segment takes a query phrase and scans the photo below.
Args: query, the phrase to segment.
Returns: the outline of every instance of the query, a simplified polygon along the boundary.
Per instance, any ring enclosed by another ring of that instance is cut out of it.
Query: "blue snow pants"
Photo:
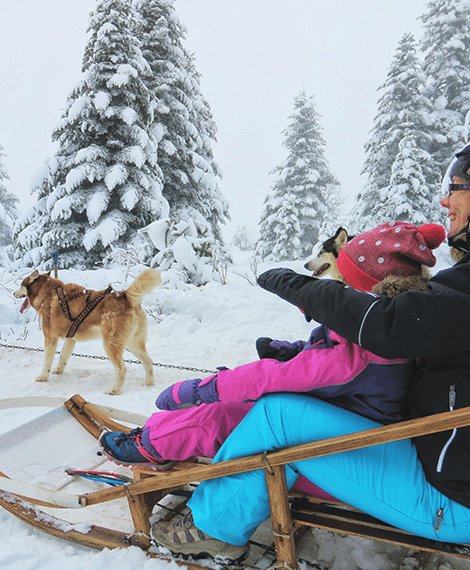
[[[300,473],[324,490],[341,500],[392,525],[409,532],[439,541],[470,543],[470,509],[447,498],[428,483],[411,439],[286,464],[286,474],[288,489],[292,486]],[[381,424],[307,395],[278,393],[262,397],[226,440],[215,457],[216,462],[374,428]],[[211,536],[236,545],[245,544],[261,522],[269,517],[269,504],[264,469],[201,482],[189,502],[196,526]],[[437,513],[442,512],[442,522]]]

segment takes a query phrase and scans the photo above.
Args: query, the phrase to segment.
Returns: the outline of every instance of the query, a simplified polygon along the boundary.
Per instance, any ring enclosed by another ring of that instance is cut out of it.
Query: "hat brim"
[[[343,277],[349,285],[356,289],[363,291],[370,291],[374,285],[380,282],[367,274],[358,267],[343,250],[341,250],[337,260],[337,267]]]

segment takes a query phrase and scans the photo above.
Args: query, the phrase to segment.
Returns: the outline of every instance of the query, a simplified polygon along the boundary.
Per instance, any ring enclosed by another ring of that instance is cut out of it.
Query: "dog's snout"
[[[14,293],[14,297],[17,298],[21,298],[26,296],[27,294],[24,287],[23,286]]]

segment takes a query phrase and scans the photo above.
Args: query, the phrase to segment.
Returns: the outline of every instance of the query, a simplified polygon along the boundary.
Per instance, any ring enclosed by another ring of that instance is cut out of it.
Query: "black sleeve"
[[[259,285],[302,309],[307,316],[324,325],[349,340],[384,358],[415,358],[459,353],[470,349],[470,295],[431,280],[426,292],[409,291],[391,299],[361,292],[333,280],[320,280],[285,269],[275,269],[266,272],[258,278]]]
[[[345,286],[341,283],[333,280],[320,280],[316,278],[299,274],[289,269],[280,268],[267,271],[258,277],[258,284],[265,289],[276,294],[283,299],[300,308],[308,320],[312,319],[335,331],[342,336],[357,344],[361,322],[372,304],[376,301],[376,297]]]

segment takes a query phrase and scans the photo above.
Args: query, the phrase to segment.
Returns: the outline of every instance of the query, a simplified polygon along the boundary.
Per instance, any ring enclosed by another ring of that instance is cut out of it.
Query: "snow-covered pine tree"
[[[321,242],[335,234],[339,226],[346,226],[347,224],[345,218],[349,219],[348,213],[344,211],[343,202],[344,204],[344,198],[342,194],[340,185],[330,185],[326,188],[323,196],[326,204],[328,214],[323,219],[322,225],[319,231],[319,241]]]
[[[431,103],[422,93],[424,78],[417,54],[415,38],[410,34],[404,34],[396,51],[385,82],[379,89],[384,91],[378,101],[378,109],[369,141],[365,144],[366,157],[363,173],[367,178],[362,192],[358,195],[352,216],[351,230],[358,233],[396,217],[390,206],[391,195],[389,195],[393,166],[397,158],[400,143],[406,135],[413,140],[418,150],[426,150],[430,147],[434,134],[435,122]],[[421,155],[427,159],[420,167],[431,197],[439,191],[440,173],[438,166],[429,156]],[[426,209],[428,220],[438,221],[440,215],[431,200]],[[421,211],[422,205],[418,195],[415,207],[417,211]]]
[[[241,226],[237,226],[232,241],[234,246],[238,248],[241,251],[254,251],[256,243],[255,233],[246,223]]]
[[[193,54],[188,54],[185,65],[188,74],[191,79],[192,87],[191,93],[193,101],[191,122],[195,126],[197,134],[191,155],[194,169],[192,175],[193,183],[198,195],[193,205],[189,203],[190,209],[194,208],[204,216],[206,220],[210,222],[212,233],[218,241],[223,242],[220,224],[230,220],[229,205],[219,188],[218,181],[222,176],[222,171],[214,159],[212,145],[216,140],[217,129],[209,103],[201,92],[200,81],[201,76],[196,69]]]
[[[14,222],[17,216],[17,209],[18,199],[7,189],[6,181],[10,180],[4,161],[5,153],[1,144],[0,147],[0,247],[6,246],[12,244],[12,233]]]
[[[470,51],[470,3],[465,0],[431,0],[427,5],[427,11],[421,18],[424,30],[421,47],[424,54],[425,94],[432,102],[437,123],[431,147],[428,149],[440,166],[441,176],[445,174],[449,162],[457,151],[466,143],[465,118],[470,108],[470,65],[468,55]]]
[[[257,244],[257,253],[263,258],[271,261],[294,260],[307,257],[311,252],[312,247],[318,242],[321,227],[326,216],[333,217],[326,204],[325,197],[330,189],[340,184],[330,171],[324,152],[325,145],[319,120],[321,116],[316,112],[314,96],[307,97],[304,89],[295,98],[294,112],[291,116],[292,121],[284,132],[285,138],[283,145],[289,150],[286,162],[272,171],[278,176],[265,200],[265,205],[260,222],[260,238]]]
[[[158,163],[163,175],[163,195],[169,203],[170,211],[165,230],[166,240],[154,240],[155,248],[164,247],[153,261],[167,268],[176,263],[194,280],[199,280],[185,263],[186,256],[178,257],[179,247],[173,248],[174,241],[185,239],[197,257],[210,263],[219,255],[223,242],[220,225],[229,219],[228,204],[219,189],[220,170],[213,157],[212,144],[215,140],[216,128],[209,105],[201,93],[199,75],[195,68],[193,58],[184,47],[185,31],[173,8],[174,0],[137,0],[136,5],[139,16],[137,23],[137,33],[141,40],[141,49],[153,73],[146,82],[153,96],[154,121],[151,129],[159,141],[158,154]],[[147,233],[155,237],[155,225]],[[195,266],[193,257],[190,266]]]
[[[415,133],[412,129],[408,129],[399,144],[399,149],[391,169],[391,177],[389,186],[381,189],[380,198],[383,203],[382,210],[383,220],[390,220],[405,221],[419,226],[423,224],[436,221],[429,216],[430,206],[433,201],[434,194],[429,189],[423,171],[432,160],[428,152],[418,148],[414,137]]]
[[[131,0],[99,0],[95,11],[91,14],[89,30],[91,34],[83,58],[83,78],[69,96],[61,119],[53,134],[53,139],[59,143],[56,155],[47,162],[44,175],[36,188],[38,202],[28,214],[22,218],[17,228],[17,254],[34,266],[48,260],[56,249],[63,266],[92,267],[100,263],[112,247],[130,247],[135,239],[142,240],[137,231],[157,218],[168,216],[169,207],[162,195],[162,174],[157,163],[157,141],[150,130],[153,120],[151,95],[145,81],[151,71],[142,55],[133,29],[134,21]]]

